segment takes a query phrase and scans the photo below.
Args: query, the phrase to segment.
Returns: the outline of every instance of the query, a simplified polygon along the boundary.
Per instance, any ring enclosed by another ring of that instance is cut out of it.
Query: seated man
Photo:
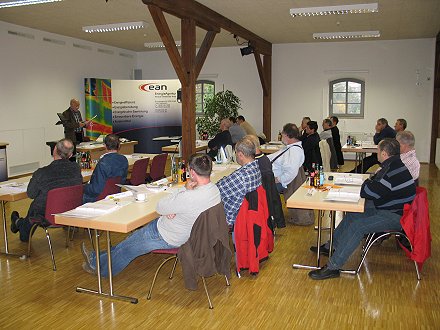
[[[128,167],[128,161],[126,157],[118,153],[120,146],[119,136],[113,134],[109,134],[104,139],[106,153],[102,155],[93,172],[90,182],[84,186],[84,194],[83,199],[84,203],[91,202],[95,202],[100,193],[102,192],[105,186],[107,179],[113,177],[122,177],[121,183],[124,183],[127,175]]]
[[[316,120],[307,122],[305,130],[307,135],[305,139],[302,140],[302,145],[304,152],[305,159],[303,164],[305,169],[310,172],[312,168],[312,163],[318,164],[322,164],[322,162],[319,145],[320,138],[317,132],[318,126]]]
[[[180,247],[189,239],[192,228],[199,215],[204,211],[220,203],[220,194],[218,188],[210,180],[212,165],[211,159],[207,155],[195,154],[189,160],[189,171],[190,177],[185,186],[174,193],[161,199],[157,204],[156,210],[161,216],[133,233],[124,240],[112,248],[111,252],[112,258],[113,274],[116,275],[126,268],[130,262],[139,256],[146,254],[156,249],[168,249]],[[83,242],[82,251],[85,261],[83,265],[84,270],[91,273],[96,273],[96,253],[87,251]],[[100,255],[101,271],[102,276],[108,276],[107,252]]]
[[[221,121],[220,126],[220,131],[213,139],[208,142],[208,146],[210,149],[208,153],[209,156],[214,160],[218,153],[218,151],[221,147],[225,148],[227,144],[232,146],[232,140],[231,135],[229,131],[229,128],[231,124],[230,119],[226,118]]]
[[[400,157],[402,161],[408,169],[417,185],[418,185],[418,181],[420,169],[420,164],[417,158],[415,149],[414,148],[415,142],[415,138],[412,132],[408,131],[399,131],[396,136],[396,138],[400,145]]]
[[[386,138],[395,138],[396,132],[388,125],[388,121],[384,118],[379,118],[377,121],[375,128],[376,132],[373,138],[374,144],[378,145],[380,141]],[[357,167],[350,172],[352,173],[366,173],[370,167],[379,163],[378,159],[377,154],[374,153],[369,156],[365,157],[361,163]]]
[[[233,145],[234,146],[237,142],[238,141],[243,138],[246,134],[245,130],[238,124],[236,118],[234,117],[229,117],[231,124],[229,128],[229,132],[230,132]]]
[[[396,133],[404,131],[407,127],[407,121],[405,119],[401,118],[399,119],[397,119],[394,128]]]
[[[403,213],[404,204],[412,202],[416,194],[416,190],[413,178],[400,158],[400,148],[399,143],[396,139],[386,138],[378,144],[378,158],[381,164],[380,170],[372,177],[364,182],[361,188],[361,197],[366,198],[364,213],[347,213],[334,232],[334,251],[327,264],[320,269],[312,271],[308,275],[313,279],[318,280],[339,277],[340,269],[355,250],[365,235],[382,231],[401,230],[400,219]],[[329,255],[329,241],[322,246],[321,253]],[[311,251],[317,251],[317,247],[311,247]]]
[[[221,197],[225,209],[226,219],[229,226],[233,225],[244,198],[246,194],[255,190],[262,184],[261,173],[259,169],[258,163],[255,159],[255,153],[256,151],[254,143],[246,137],[239,141],[238,141],[235,147],[237,161],[241,166],[241,167],[228,176],[223,178],[216,183],[220,191]]]
[[[299,139],[299,131],[296,125],[291,123],[289,123],[283,126],[282,135],[282,141],[285,147],[274,153],[269,155],[268,157],[271,161],[277,189],[279,193],[283,193],[287,187],[287,185],[298,175],[298,170],[303,163],[305,159],[301,141]]]
[[[256,130],[254,128],[250,123],[245,120],[244,116],[240,115],[237,118],[237,122],[245,131],[247,136],[248,135],[253,135],[257,136]]]
[[[78,164],[69,160],[73,153],[74,145],[72,141],[68,139],[63,139],[58,142],[54,148],[53,155],[54,160],[50,164],[35,171],[32,176],[27,188],[27,194],[29,198],[33,199],[26,217],[21,219],[17,211],[13,211],[11,215],[11,231],[14,233],[20,232],[20,240],[24,242],[28,241],[32,225],[31,218],[36,218],[40,220],[44,220],[45,214],[46,202],[48,193],[51,189],[82,184],[82,177],[80,168]]]
[[[339,120],[337,116],[333,116],[329,118],[332,120],[332,125],[331,129],[332,133],[333,141],[337,157],[337,161],[339,166],[344,165],[344,161],[343,154],[341,149],[342,149],[339,130],[337,126]]]
[[[332,121],[329,119],[327,118],[323,120],[322,125],[323,130],[319,135],[321,140],[326,140],[329,138],[333,138],[332,133],[332,129],[331,131],[332,125]]]

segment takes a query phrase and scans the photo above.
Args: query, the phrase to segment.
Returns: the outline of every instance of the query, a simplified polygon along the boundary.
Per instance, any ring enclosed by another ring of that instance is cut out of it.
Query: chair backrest
[[[47,196],[45,214],[45,218],[51,225],[55,224],[54,218],[53,214],[61,213],[75,208],[82,205],[83,199],[83,184],[77,185],[64,187],[51,189],[48,193]]]
[[[117,184],[121,184],[122,182],[122,178],[120,177],[112,177],[107,179],[106,183],[103,190],[99,195],[96,200],[101,200],[105,198],[107,196],[113,194],[119,193],[122,189],[118,186],[115,185]]]
[[[136,160],[133,166],[133,167],[130,180],[130,184],[136,186],[145,183],[146,175],[149,163],[149,158],[144,158],[142,159]]]
[[[230,145],[226,145],[225,148],[225,153],[228,160],[229,161],[233,161],[234,156],[234,152],[232,146]]]
[[[334,141],[332,137],[331,138],[327,138],[326,140],[329,146],[330,152],[330,168],[331,170],[339,168],[338,167],[338,162],[336,150],[334,145]]]
[[[157,155],[153,158],[150,169],[150,171],[149,175],[152,181],[156,181],[165,177],[164,171],[165,173],[165,168],[168,155],[167,153],[162,153],[164,154]]]
[[[331,170],[330,165],[330,159],[331,155],[330,148],[326,140],[321,140],[319,143],[320,152],[321,154],[322,164],[325,172],[329,172]]]

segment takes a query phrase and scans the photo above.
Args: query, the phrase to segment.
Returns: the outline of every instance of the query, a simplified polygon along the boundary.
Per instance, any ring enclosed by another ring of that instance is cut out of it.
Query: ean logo
[[[139,85],[139,89],[142,91],[148,92],[153,91],[158,91],[167,90],[167,86],[165,85],[160,85],[156,83],[149,83],[145,84]]]

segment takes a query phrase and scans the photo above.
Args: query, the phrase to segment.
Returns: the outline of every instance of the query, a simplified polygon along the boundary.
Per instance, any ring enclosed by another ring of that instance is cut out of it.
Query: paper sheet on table
[[[15,194],[25,192],[27,191],[27,187],[29,182],[20,183],[16,182],[11,182],[4,184],[0,185],[0,193],[7,194]]]
[[[360,186],[363,184],[364,180],[362,176],[354,174],[350,174],[346,173],[348,174],[341,174],[335,175],[334,180],[334,184],[339,185],[351,185]]]
[[[124,205],[120,204],[116,204],[114,202],[110,203],[87,203],[81,206],[69,211],[60,214],[60,215],[69,217],[88,218],[98,217],[104,215],[108,214],[115,211],[119,209]],[[129,203],[125,203],[126,205]]]
[[[362,188],[357,186],[355,187],[346,187],[338,189],[331,189],[328,193],[324,200],[331,201],[337,201],[350,202],[357,203],[360,199],[360,188]]]

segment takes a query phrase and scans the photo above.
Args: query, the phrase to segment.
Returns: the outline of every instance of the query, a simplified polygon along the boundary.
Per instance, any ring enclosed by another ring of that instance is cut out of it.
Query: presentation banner
[[[111,80],[112,115],[113,133],[131,140],[136,140],[140,142],[136,148],[136,152],[153,153],[161,153],[161,146],[170,144],[170,142],[158,141],[152,141],[153,138],[161,136],[170,136],[181,135],[182,118],[181,111],[181,104],[177,96],[177,92],[181,87],[180,80]]]
[[[92,120],[92,125],[88,126],[86,132],[86,136],[87,136],[94,140],[101,135],[106,135],[112,133],[112,97],[111,80],[107,79],[89,78],[85,78],[84,82],[85,90],[85,106],[86,120]]]

